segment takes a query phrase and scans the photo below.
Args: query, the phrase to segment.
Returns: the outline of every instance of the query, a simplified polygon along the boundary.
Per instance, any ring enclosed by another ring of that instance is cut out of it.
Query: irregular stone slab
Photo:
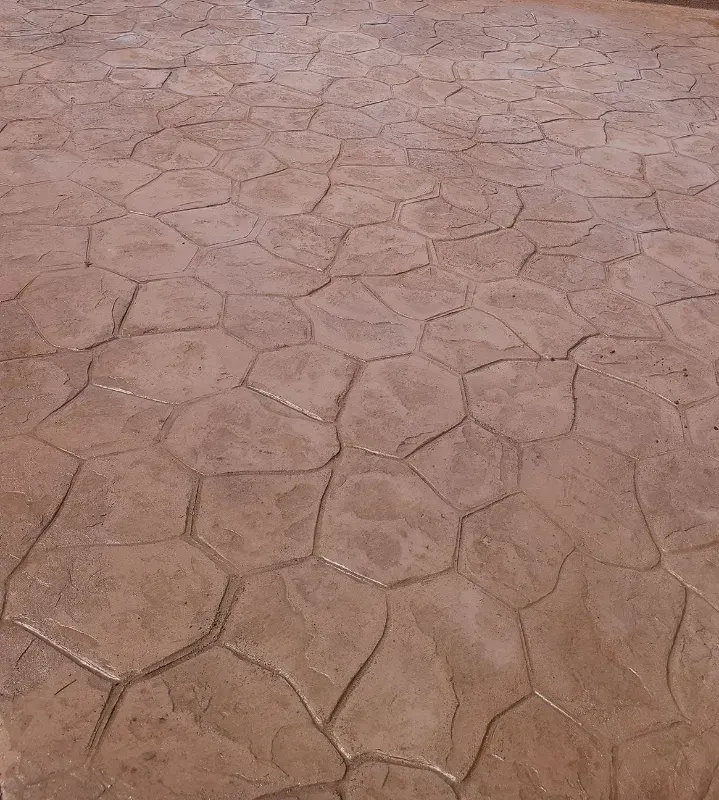
[[[620,800],[642,800],[647,797],[671,797],[677,800],[698,800],[702,797],[711,797],[717,784],[712,780],[719,765],[719,735],[712,732],[703,732],[681,722],[656,732],[650,733],[620,746],[617,761],[617,777]]]
[[[549,255],[542,254],[534,257],[524,266],[522,274],[524,278],[544,285],[561,292],[575,290],[599,288],[604,284],[606,276],[604,268],[602,264],[575,256]]]
[[[537,355],[502,322],[485,312],[471,308],[430,321],[426,328],[422,343],[422,348],[424,352],[459,372],[465,372],[503,358],[533,358]]]
[[[83,226],[122,216],[123,209],[100,195],[78,184],[68,180],[61,180],[30,184],[13,188],[6,194],[0,198],[0,215],[12,215],[14,224],[24,224],[70,226]]]
[[[683,590],[675,580],[661,571],[642,572],[604,565],[577,553],[568,557],[555,592],[521,612],[537,691],[581,722],[616,742],[680,719],[668,683],[666,666],[683,607]]]
[[[383,633],[386,621],[386,608],[382,593],[376,588],[352,578],[324,563],[308,561],[276,572],[259,575],[248,579],[234,605],[223,635],[224,642],[232,649],[279,672],[292,684],[320,719],[326,720],[349,683],[370,656]],[[281,641],[273,632],[281,629],[284,634]],[[353,620],[353,626],[347,626],[347,620]]]
[[[328,421],[335,419],[357,368],[356,362],[334,351],[316,344],[308,344],[289,347],[260,355],[254,365],[248,378],[248,386],[316,419]]]
[[[594,328],[571,310],[564,296],[552,290],[521,280],[504,280],[478,286],[473,304],[482,310],[499,318],[531,347],[543,356],[564,358],[571,347],[587,335],[594,332]]]
[[[390,224],[381,223],[352,229],[342,244],[332,268],[333,275],[390,275],[399,274],[429,264],[429,259],[426,240],[418,234],[406,231]]]
[[[719,612],[695,594],[689,592],[686,608],[669,664],[669,676],[673,693],[677,703],[684,714],[701,729],[719,733],[719,702],[717,698],[719,694]]]
[[[692,440],[696,446],[707,450],[716,457],[719,453],[719,396],[710,400],[687,409],[686,416]]]
[[[289,299],[281,297],[255,296],[229,296],[226,301],[224,315],[224,325],[226,330],[259,350],[302,343],[309,340],[311,335],[311,325],[309,319],[296,308]]]
[[[295,215],[268,219],[256,240],[261,246],[278,257],[285,258],[311,268],[320,270],[329,266],[346,230],[344,226],[325,220],[313,215]]]
[[[207,145],[196,142],[175,129],[167,129],[140,142],[133,152],[133,158],[151,165],[162,170],[169,170],[199,168],[209,167],[218,155],[217,150]]]
[[[410,463],[440,494],[456,507],[465,510],[485,504],[512,490],[516,485],[518,462],[517,453],[513,447],[470,420],[467,421],[427,444],[411,456]]]
[[[122,335],[129,336],[151,333],[162,333],[186,329],[214,327],[219,321],[223,305],[222,298],[218,293],[194,279],[189,278],[172,278],[145,283],[139,287],[130,309],[124,318],[121,331]]]
[[[464,305],[468,287],[467,281],[454,275],[432,267],[425,267],[395,276],[368,276],[363,281],[385,304],[398,313],[414,319],[425,319],[460,308]]]
[[[295,296],[306,295],[327,282],[328,278],[318,271],[300,266],[292,262],[269,253],[254,242],[208,250],[195,269],[196,276],[220,292],[235,294],[273,294]]]
[[[65,495],[77,468],[77,460],[29,437],[20,436],[1,440],[0,445],[0,495],[3,511],[0,527],[3,545],[0,557],[0,584],[23,558],[52,519]]]
[[[201,245],[214,245],[246,238],[251,232],[257,220],[256,216],[231,203],[227,203],[222,205],[174,212],[162,216],[162,220],[178,230],[185,236]]]
[[[710,294],[710,290],[687,279],[672,269],[644,255],[639,255],[611,266],[609,270],[612,288],[637,300],[652,305],[658,305],[685,298]]]
[[[37,277],[21,294],[21,302],[45,338],[55,346],[78,350],[88,348],[112,338],[115,328],[122,318],[130,303],[136,285],[124,278],[101,269],[80,267],[75,269],[55,272]]]
[[[233,569],[241,574],[255,569],[272,566],[309,556],[312,551],[315,528],[322,498],[330,476],[327,470],[307,474],[283,475],[218,476],[206,478],[203,482],[193,525],[193,534],[231,564]]]
[[[410,578],[434,574],[450,566],[457,541],[458,517],[449,506],[437,497],[427,485],[405,465],[400,462],[348,449],[339,462],[329,489],[318,531],[318,555],[352,572],[387,585]]]
[[[348,800],[360,800],[371,797],[375,800],[452,800],[455,796],[451,788],[436,773],[426,770],[380,762],[367,762],[359,765],[349,773],[346,787]]]
[[[511,226],[522,208],[522,204],[515,190],[507,186],[482,179],[478,177],[458,177],[443,180],[441,186],[441,195],[451,204],[483,217],[490,222],[503,227]]]
[[[452,205],[441,197],[417,201],[403,206],[401,210],[399,220],[402,225],[428,238],[440,240],[450,240],[461,239],[495,230],[496,226],[478,215]]]
[[[713,357],[719,356],[719,303],[716,297],[699,297],[679,301],[663,306],[660,311],[661,315],[677,338],[685,344],[698,350],[703,351]]]
[[[379,751],[395,757],[421,761],[462,779],[471,766],[488,725],[494,716],[530,691],[517,623],[510,612],[459,575],[448,573],[428,582],[397,589],[390,597],[390,626],[375,655],[333,722],[332,730],[350,753]],[[463,608],[462,617],[457,617],[456,608]]]
[[[166,172],[152,182],[128,195],[125,201],[128,210],[148,214],[156,214],[220,204],[229,200],[231,184],[228,178],[208,170],[200,169],[180,169]]]
[[[184,271],[197,251],[196,247],[166,225],[151,218],[138,215],[131,215],[93,227],[89,256],[92,263],[134,279],[152,278]]]
[[[637,492],[655,538],[662,549],[669,552],[687,550],[719,541],[719,511],[714,500],[716,483],[719,478],[719,462],[704,453],[685,449],[641,461],[637,473]]]
[[[371,359],[411,352],[414,348],[421,330],[419,323],[399,316],[382,304],[364,287],[357,281],[339,279],[332,282],[310,297],[299,302],[300,307],[312,320],[316,340],[359,358]]]
[[[364,448],[372,452],[401,457],[407,455],[429,439],[457,424],[465,414],[458,379],[447,371],[416,355],[395,358],[382,360],[367,366],[348,393],[339,428],[343,443]]]
[[[576,409],[575,432],[582,437],[601,442],[627,455],[637,457],[656,454],[682,447],[684,439],[681,419],[674,405],[656,396],[629,384],[581,368],[577,374],[574,386]]]
[[[647,181],[657,189],[692,194],[716,182],[717,177],[710,167],[686,156],[669,154],[648,155],[645,160]]]
[[[466,376],[465,383],[467,389],[469,410],[475,419],[502,434],[520,441],[528,441],[556,436],[570,431],[574,416],[574,403],[572,385],[575,368],[570,361],[504,361],[489,365]]]
[[[516,607],[523,607],[550,593],[556,584],[562,564],[573,548],[573,541],[524,495],[517,493],[470,515],[463,523],[459,563],[459,572],[495,596]]]
[[[560,187],[585,197],[610,197],[614,198],[629,197],[649,197],[653,191],[652,187],[642,180],[631,178],[608,172],[586,164],[563,166],[554,174],[555,181]]]
[[[334,184],[345,184],[362,187],[382,194],[393,201],[407,200],[427,194],[432,191],[435,181],[433,177],[424,171],[412,167],[400,166],[378,165],[380,166],[341,166],[333,168],[329,175]]]
[[[292,786],[339,780],[345,771],[340,755],[318,729],[296,695],[282,678],[241,660],[224,649],[212,649],[130,688],[102,744],[97,765],[108,778],[131,791],[139,800],[167,800],[193,797],[199,790],[219,800],[241,797],[252,798]],[[147,741],[142,732],[147,730],[155,743],[151,762],[146,758]],[[230,763],[236,766],[230,771],[225,766]]]
[[[365,190],[349,186],[333,185],[328,191],[316,207],[316,213],[334,222],[346,225],[368,225],[386,222],[392,218],[394,211],[394,204],[388,200]]]
[[[634,569],[645,569],[654,565],[659,558],[634,492],[634,466],[630,459],[598,444],[569,438],[561,439],[533,444],[525,451],[520,478],[520,487],[558,524],[570,535],[578,547],[599,560]]]
[[[193,476],[162,450],[148,449],[90,459],[82,465],[60,511],[39,545],[39,550],[86,545],[142,544],[180,536],[184,532],[191,498],[195,485]]]
[[[28,432],[51,413],[62,406],[85,386],[90,362],[90,355],[85,353],[61,353],[30,359],[19,359],[0,363],[0,436],[9,436]]]
[[[310,212],[321,199],[329,187],[329,180],[324,176],[311,172],[295,169],[288,169],[283,171],[251,179],[243,182],[237,196],[238,203],[251,211],[261,215],[272,216],[285,216]]]
[[[25,784],[41,780],[62,769],[81,765],[85,759],[85,752],[110,690],[110,683],[87,671],[26,631],[5,623],[0,629],[0,673],[2,677],[1,707],[4,720],[5,760],[3,779],[5,789],[17,797]],[[44,793],[43,798],[51,798],[50,793]]]
[[[154,442],[171,411],[171,407],[121,392],[111,391],[90,385],[81,392],[78,396],[49,416],[37,427],[36,434],[49,443],[81,458],[90,458],[145,447]]]
[[[579,345],[572,353],[573,359],[580,365],[613,377],[630,382],[675,403],[685,403],[706,398],[716,392],[716,382],[709,364],[662,341],[654,341],[600,337],[591,337]]]
[[[6,613],[8,618],[21,623],[110,677],[117,678],[148,666],[193,642],[209,630],[225,589],[226,577],[195,548],[183,541],[174,541],[118,547],[105,545],[90,547],[71,546],[36,551],[13,577],[8,586]]]
[[[642,235],[640,239],[644,251],[646,255],[678,273],[686,280],[714,290],[719,289],[719,245],[702,238],[673,231],[659,231]]]
[[[313,469],[324,466],[339,449],[334,425],[315,421],[270,399],[244,388],[238,388],[218,396],[205,399],[188,407],[180,413],[166,440],[166,447],[192,468],[207,474],[214,474],[231,472],[288,471]]]
[[[490,733],[477,762],[463,785],[463,791],[468,800],[482,800],[490,797],[494,800],[513,800],[528,792],[540,794],[552,792],[568,800],[582,800],[586,797],[609,800],[611,754],[608,746],[537,696],[533,696],[501,715]]]
[[[471,279],[481,281],[515,277],[534,250],[534,245],[519,231],[512,229],[469,238],[454,242],[439,242],[436,246],[439,263],[447,269],[461,274]]]
[[[168,403],[180,403],[237,386],[242,380],[254,355],[246,346],[219,330],[164,333],[116,340],[106,345],[97,356],[93,369],[93,382],[97,385]]]
[[[606,289],[589,289],[571,293],[568,299],[574,311],[583,317],[601,333],[608,336],[657,339],[661,337],[661,332],[650,310],[640,304]]]
[[[9,301],[0,304],[0,361],[46,354],[55,352],[55,348],[40,335],[34,325],[31,317],[17,301]]]

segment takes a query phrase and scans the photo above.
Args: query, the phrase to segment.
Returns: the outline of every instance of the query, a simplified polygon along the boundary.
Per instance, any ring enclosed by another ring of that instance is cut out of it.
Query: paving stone
[[[295,307],[289,299],[282,297],[258,296],[231,296],[227,298],[224,316],[224,325],[227,331],[259,350],[302,343],[310,339],[311,331],[310,320]]]
[[[364,797],[371,797],[377,800],[411,800],[452,800],[454,793],[448,784],[443,781],[441,777],[431,771],[393,764],[378,762],[369,762],[360,765],[349,773],[346,786],[348,800],[357,800]]]
[[[123,321],[121,332],[125,337],[149,333],[160,333],[186,329],[214,327],[218,323],[222,309],[222,297],[216,292],[192,278],[170,278],[148,282],[140,286]]]

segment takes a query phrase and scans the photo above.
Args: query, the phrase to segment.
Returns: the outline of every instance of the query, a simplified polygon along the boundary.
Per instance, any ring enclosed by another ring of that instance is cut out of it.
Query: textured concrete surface
[[[457,800],[718,800],[719,785],[719,14],[621,3],[481,4],[470,0],[1,0],[0,32],[0,766],[2,800]]]

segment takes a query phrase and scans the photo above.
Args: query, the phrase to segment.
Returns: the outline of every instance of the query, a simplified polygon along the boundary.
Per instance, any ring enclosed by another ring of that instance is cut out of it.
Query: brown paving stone
[[[561,438],[552,441],[532,444],[525,450],[520,477],[520,486],[544,512],[569,534],[580,549],[599,560],[633,568],[647,568],[657,563],[658,554],[634,492],[634,465],[630,459],[598,444],[583,440]]]
[[[313,420],[274,401],[242,387],[216,397],[203,400],[186,408],[176,420],[166,440],[167,447],[184,462],[199,471],[210,474],[233,472],[306,470],[324,466],[338,451],[339,447],[334,426]]]
[[[331,562],[362,576],[386,584],[439,572],[451,565],[458,534],[458,518],[454,511],[405,465],[399,462],[349,449],[342,458],[332,480],[318,528],[317,554]]]
[[[120,392],[111,391],[89,385],[75,398],[42,421],[36,430],[36,434],[46,441],[81,458],[87,458],[135,449],[149,445],[155,440],[171,411],[171,407]]]
[[[377,361],[368,366],[358,377],[348,394],[338,430],[344,444],[360,447],[372,452],[401,457],[407,455],[430,439],[459,423],[464,415],[459,379],[449,372],[415,354]]]
[[[324,195],[329,185],[328,179],[324,176],[297,169],[288,169],[280,172],[251,179],[243,182],[237,196],[238,203],[253,212],[269,216],[284,216],[305,213],[311,211]]]
[[[699,404],[687,409],[687,421],[691,438],[697,447],[708,450],[716,457],[719,453],[719,396]]]
[[[196,169],[179,169],[167,172],[145,186],[134,191],[124,200],[128,210],[146,214],[155,214],[220,204],[228,200],[230,195],[230,179],[208,170]]]
[[[125,337],[149,333],[158,333],[197,328],[212,328],[218,323],[222,309],[222,298],[218,293],[192,278],[171,278],[148,282],[140,286],[129,310],[123,320],[121,332]]]
[[[497,597],[516,607],[523,607],[550,593],[554,589],[563,561],[574,547],[571,539],[524,495],[518,493],[474,513],[464,520],[459,558],[459,572]]]
[[[241,382],[250,364],[253,352],[235,339],[219,331],[190,331],[165,333],[127,338],[108,343],[97,356],[93,369],[92,381],[97,385],[168,403],[179,403],[232,388]]]
[[[647,734],[619,747],[617,769],[618,797],[622,800],[639,800],[644,797],[661,796],[672,797],[678,800],[693,800],[702,796],[712,798],[719,784],[713,780],[719,760],[719,736],[712,732],[703,732],[684,723],[678,723],[653,733]]]
[[[719,263],[719,246],[705,239],[673,231],[660,231],[655,233],[649,233],[641,237],[641,244],[646,255],[677,272],[686,280],[711,289],[719,289],[719,280],[717,270]]]
[[[429,260],[426,240],[417,233],[406,231],[391,224],[380,223],[352,229],[341,245],[332,269],[333,275],[394,275],[427,265]]]
[[[257,239],[260,245],[276,256],[286,258],[314,269],[323,269],[329,266],[346,230],[345,226],[326,220],[311,214],[301,214],[295,216],[272,218],[265,223]]]
[[[107,268],[133,279],[151,278],[184,271],[195,254],[197,248],[166,225],[149,217],[128,216],[93,227],[89,255],[90,260],[94,265]]]
[[[248,579],[234,605],[222,638],[235,651],[280,672],[296,689],[320,719],[327,719],[349,682],[369,657],[382,635],[386,619],[385,600],[378,589],[352,578],[325,563],[308,561],[276,572],[259,575]],[[275,625],[286,632],[281,640],[273,635]],[[350,628],[345,622],[352,618],[356,624]]]
[[[328,278],[316,270],[300,266],[284,258],[277,257],[253,242],[209,250],[205,253],[195,269],[195,273],[200,280],[222,293],[239,294],[256,294],[300,296],[308,294],[328,282]]]
[[[392,218],[394,211],[394,203],[368,191],[356,187],[333,185],[315,208],[317,214],[334,222],[346,225],[352,224],[367,225],[385,222]]]
[[[253,798],[290,786],[319,783],[341,779],[345,765],[334,747],[314,726],[308,712],[283,678],[239,659],[225,649],[215,649],[199,655],[130,688],[104,742],[97,761],[101,772],[140,800],[166,800],[191,797],[197,789],[221,800],[239,797]],[[146,732],[154,743],[153,758],[148,760]]]
[[[446,574],[429,583],[400,588],[390,596],[390,627],[374,658],[342,708],[333,725],[334,732],[349,751],[380,751],[399,757],[419,760],[462,778],[470,768],[487,726],[494,715],[529,692],[529,688],[517,624],[510,612],[458,575]],[[455,613],[458,606],[465,612],[458,618]]]
[[[357,282],[349,280],[333,280],[331,284],[299,303],[312,321],[317,342],[330,345],[357,358],[371,359],[411,352],[419,336],[420,327],[417,322],[402,318],[383,305],[366,289]]]
[[[461,308],[465,302],[468,286],[467,281],[454,275],[432,267],[425,267],[395,276],[368,276],[363,281],[381,300],[393,310],[405,316],[415,319],[424,319]]]
[[[606,744],[586,731],[551,705],[535,695],[503,714],[496,722],[471,773],[463,783],[463,795],[470,800],[478,800],[491,797],[495,800],[511,800],[524,794],[552,792],[568,800],[579,800],[585,797],[607,800],[610,796],[610,752]]]
[[[572,384],[575,367],[570,361],[529,361],[503,361],[486,366],[466,376],[465,380],[470,414],[479,422],[507,436],[520,441],[528,441],[560,435],[570,430],[574,416],[574,405]]]
[[[283,297],[263,296],[229,296],[226,302],[224,317],[224,326],[226,330],[259,350],[302,343],[310,339],[311,332],[310,320],[295,307],[289,299]]]
[[[610,284],[614,290],[650,305],[658,305],[685,298],[709,294],[710,290],[691,281],[669,267],[644,255],[639,255],[610,266]]]
[[[4,723],[3,787],[9,791],[11,797],[18,797],[23,783],[36,782],[72,765],[80,766],[84,760],[85,750],[101,712],[110,687],[109,682],[92,674],[28,632],[17,627],[4,624],[0,630],[2,661],[2,712]]]
[[[282,475],[215,476],[206,478],[203,482],[193,525],[193,535],[225,559],[240,574],[257,569],[281,564],[311,555],[315,530],[321,500],[329,479],[329,471],[322,470],[314,473]]]
[[[428,770],[417,769],[399,765],[379,762],[368,762],[359,765],[349,773],[346,785],[346,793],[348,800],[359,800],[364,797],[378,800],[452,800],[455,796],[449,785],[438,775]]]
[[[129,305],[135,288],[132,282],[118,275],[97,268],[79,268],[55,272],[37,277],[20,295],[20,301],[48,342],[59,347],[78,349],[90,347],[110,338]]]
[[[31,431],[34,426],[77,394],[86,384],[90,359],[88,355],[81,353],[60,353],[36,358],[12,360],[0,363],[0,396],[2,400],[0,407],[0,436],[10,436]]]
[[[663,318],[677,338],[685,344],[714,357],[719,355],[719,304],[716,297],[698,297],[679,301],[663,306],[660,312]]]
[[[640,304],[618,294],[604,289],[589,289],[570,293],[569,300],[571,307],[604,335],[640,339],[657,339],[662,336],[656,321],[650,310]]]
[[[150,449],[89,459],[80,469],[61,509],[38,546],[40,550],[57,547],[105,544],[142,544],[179,536],[184,532],[188,508],[194,485],[193,476],[162,451]]]
[[[0,361],[11,359],[51,353],[55,351],[54,347],[42,337],[33,324],[32,319],[18,302],[11,301],[0,304]]]
[[[516,277],[524,263],[534,250],[533,243],[517,230],[506,230],[462,239],[455,242],[438,242],[436,246],[438,259],[441,265],[447,269],[456,272],[474,280],[483,281]]]
[[[6,215],[16,224],[35,224],[69,226],[83,226],[122,216],[122,208],[90,190],[74,182],[65,180],[31,184],[13,188],[0,199],[0,215]]]
[[[8,589],[6,612],[8,618],[19,621],[108,675],[119,675],[142,668],[192,643],[209,630],[224,590],[225,576],[195,548],[181,540],[117,548],[107,545],[90,547],[70,546],[35,552],[14,575]]]
[[[522,613],[536,686],[542,694],[589,727],[616,741],[677,720],[680,716],[668,684],[666,666],[683,605],[683,593],[678,583],[661,571],[639,572],[601,564],[578,554],[568,557],[555,592]]]

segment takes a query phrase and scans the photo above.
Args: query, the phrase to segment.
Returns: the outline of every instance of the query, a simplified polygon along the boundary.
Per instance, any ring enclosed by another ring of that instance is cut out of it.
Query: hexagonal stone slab
[[[183,461],[193,468],[205,473],[306,470],[324,466],[339,449],[335,428],[332,424],[315,421],[275,401],[244,388],[238,388],[217,397],[205,399],[186,408],[177,418],[166,440],[166,446]]]
[[[141,279],[182,272],[196,253],[197,248],[169,227],[155,219],[138,215],[132,215],[94,226],[89,251],[89,258],[93,264],[104,267],[133,279]]]
[[[319,528],[317,553],[331,562],[378,582],[388,584],[441,571],[450,565],[456,542],[458,523],[457,515],[418,477],[402,463],[352,450],[345,453],[336,470],[329,490]]]
[[[459,566],[460,573],[497,597],[516,607],[523,607],[550,593],[554,587],[564,560],[573,548],[573,541],[523,494],[515,494],[470,515],[463,521]]]
[[[0,628],[0,709],[3,714],[6,755],[13,754],[3,769],[3,788],[17,797],[26,783],[33,783],[61,770],[74,766],[81,766],[85,759],[87,746],[98,721],[110,689],[110,683],[89,672],[28,632],[4,623]]]
[[[56,346],[71,349],[84,349],[111,338],[131,301],[135,287],[132,282],[118,275],[100,269],[82,268],[55,272],[37,277],[21,294],[21,302],[45,338]]]
[[[302,703],[283,678],[237,658],[227,650],[216,648],[170,668],[130,688],[106,735],[97,760],[99,768],[114,782],[127,786],[139,800],[175,800],[196,797],[198,791],[219,800],[231,800],[238,797],[251,799],[289,787],[336,781],[344,774],[344,764],[339,754],[315,725]],[[151,737],[153,758],[148,760],[148,733]]]
[[[503,361],[483,367],[465,377],[470,414],[479,422],[500,433],[520,441],[528,441],[555,436],[569,432],[574,418],[573,380],[575,365],[570,361]]]
[[[328,421],[334,420],[339,412],[341,403],[357,368],[356,362],[334,351],[316,344],[305,344],[285,348],[260,355],[249,374],[247,385],[256,390],[307,414],[316,419]]]
[[[35,552],[13,577],[8,587],[6,613],[9,619],[21,622],[97,669],[113,677],[125,675],[150,665],[197,640],[210,629],[224,591],[226,580],[223,574],[195,548],[183,541],[126,546],[62,547]]]
[[[255,243],[246,243],[207,251],[195,270],[197,277],[222,293],[241,294],[257,294],[295,296],[306,295],[326,283],[329,279],[316,270],[300,266],[290,261],[271,254]]]
[[[597,800],[609,800],[611,754],[608,745],[592,735],[539,697],[533,696],[503,714],[490,733],[478,761],[463,784],[463,789],[467,800],[479,800],[490,797],[494,800],[512,800],[527,792],[546,793],[551,792],[568,800],[579,800],[583,797],[591,797]]]
[[[486,729],[494,716],[530,691],[517,621],[511,612],[459,575],[447,573],[431,581],[397,589],[390,597],[390,628],[332,725],[332,730],[350,754],[375,750],[396,757],[425,763],[461,779],[472,765]]]
[[[380,590],[357,580],[322,562],[307,561],[278,571],[250,577],[244,584],[242,593],[236,600],[222,637],[228,646],[256,662],[267,664],[285,676],[320,718],[326,720],[351,680],[370,655],[382,635],[386,621],[385,600]],[[284,631],[281,639],[274,634],[277,630]],[[346,624],[349,619],[356,621],[351,627]]]
[[[51,444],[83,458],[90,458],[139,448],[149,445],[155,440],[172,409],[168,406],[120,392],[106,390],[90,385],[73,400],[45,419],[38,427],[36,434]]]
[[[60,511],[53,521],[39,546],[40,551],[55,547],[105,544],[142,544],[179,536],[184,532],[190,500],[195,486],[194,476],[162,450],[148,449],[90,459],[82,465]]]
[[[19,436],[0,441],[0,499],[3,511],[0,529],[3,544],[0,556],[0,584],[23,558],[55,514],[69,487],[77,468],[77,461],[70,456],[29,437]]]
[[[143,397],[169,403],[179,403],[234,387],[241,382],[252,359],[252,350],[221,331],[206,331],[163,333],[117,340],[107,344],[97,356],[93,369],[93,381],[96,385],[127,392]]]
[[[300,301],[300,306],[312,320],[315,338],[320,342],[359,358],[369,359],[406,353],[413,350],[421,329],[419,323],[401,317],[382,304],[359,282],[352,280],[337,279],[308,298]]]
[[[634,487],[634,464],[629,458],[593,442],[565,438],[534,444],[526,449],[520,477],[520,487],[558,524],[571,536],[577,546],[595,558],[629,568],[645,569],[657,563],[658,555],[636,497]]]
[[[2,400],[0,407],[0,436],[9,436],[30,431],[37,424],[79,392],[86,384],[91,355],[84,353],[62,353],[30,359],[18,359],[0,363],[0,396]]]
[[[316,173],[294,169],[288,169],[280,172],[251,179],[243,182],[237,196],[238,202],[250,211],[265,216],[284,216],[309,212],[321,200],[329,185],[328,177]]]
[[[457,424],[465,416],[459,380],[447,371],[416,355],[411,355],[374,362],[365,369],[348,393],[344,412],[338,425],[343,443],[402,458],[431,438]]]
[[[308,556],[312,551],[316,524],[322,498],[329,480],[330,472],[323,470],[305,474],[283,475],[278,474],[208,477],[203,481],[193,525],[193,535],[211,548],[241,574],[260,568],[278,565]]]
[[[616,742],[681,718],[668,686],[666,665],[683,608],[684,592],[679,583],[662,571],[643,572],[605,565],[576,553],[568,557],[555,592],[522,612],[537,690],[582,723]]]

